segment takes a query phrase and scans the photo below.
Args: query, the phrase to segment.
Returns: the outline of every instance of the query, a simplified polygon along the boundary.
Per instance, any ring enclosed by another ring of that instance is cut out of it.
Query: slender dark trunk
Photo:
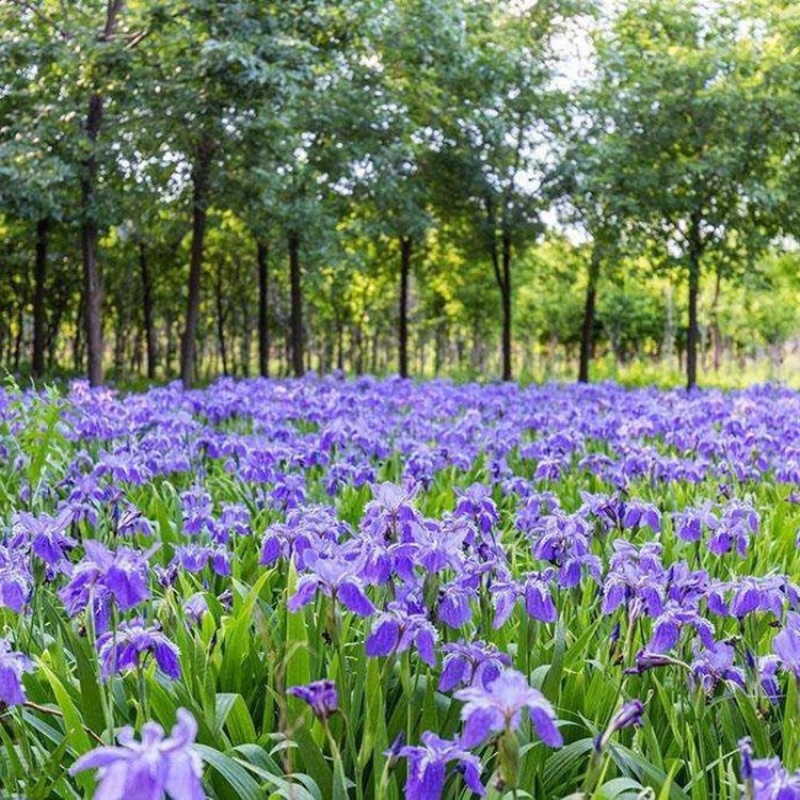
[[[337,319],[336,324],[337,353],[336,358],[337,369],[340,371],[344,371],[344,324],[341,320]]]
[[[688,264],[689,274],[689,324],[687,340],[686,360],[687,368],[687,389],[691,390],[697,386],[697,370],[699,335],[698,314],[698,302],[700,282],[702,244],[699,215],[693,214],[690,222]]]
[[[502,381],[512,381],[511,350],[511,294],[510,267],[512,255],[511,234],[503,223],[501,226],[499,248],[498,245],[498,223],[494,198],[486,195],[484,202],[490,235],[489,248],[492,265],[501,298],[501,316],[502,334],[501,338],[502,368]]]
[[[84,324],[85,310],[85,294],[81,294],[79,298],[76,310],[75,325],[75,331],[73,341],[73,365],[76,372],[80,372],[83,366],[83,343],[82,338],[85,328]]]
[[[600,255],[598,247],[595,243],[590,260],[582,326],[579,362],[579,371],[578,382],[583,383],[588,383],[590,362],[593,356],[593,340],[596,300],[596,291],[600,268]]]
[[[20,297],[17,313],[17,329],[14,341],[14,352],[13,356],[14,372],[19,375],[21,364],[24,328],[24,311],[25,305]]]
[[[399,325],[398,334],[399,356],[399,374],[401,378],[408,378],[408,318],[409,284],[412,250],[412,240],[410,236],[400,236],[400,253],[401,257],[399,305]]]
[[[45,287],[47,272],[47,261],[49,226],[49,219],[41,219],[37,223],[35,260],[34,271],[33,314],[34,320],[32,366],[33,375],[39,379],[43,376],[45,368],[45,353],[47,334],[47,325],[45,303]]]
[[[241,344],[240,353],[242,372],[243,377],[250,378],[251,347],[252,331],[252,323],[250,303],[250,297],[248,292],[241,292],[241,306],[240,310],[241,316]],[[238,268],[241,269],[241,263]]]
[[[715,289],[711,309],[711,325],[710,330],[712,339],[713,355],[713,366],[715,373],[720,370],[722,359],[723,344],[722,333],[719,318],[719,302],[721,291],[721,270],[718,269],[716,273]]]
[[[177,334],[176,328],[177,324],[173,317],[173,313],[170,309],[166,314],[165,325],[166,342],[165,357],[165,374],[171,379],[174,374],[173,366],[178,347],[178,343],[176,342]]]
[[[201,277],[204,254],[205,236],[210,189],[210,173],[212,153],[212,147],[208,139],[203,139],[198,146],[192,172],[193,194],[193,216],[188,295],[186,321],[181,346],[180,363],[181,379],[185,388],[189,388],[193,385],[195,378],[196,343],[200,310]]]
[[[504,230],[502,236],[502,275],[503,279],[501,287],[502,309],[502,377],[503,381],[512,381],[512,345],[511,328],[512,320],[511,297],[511,284],[510,269],[512,254],[511,236],[509,232]]]
[[[85,131],[88,142],[88,154],[83,162],[80,182],[81,198],[81,236],[83,267],[83,287],[85,299],[84,318],[86,329],[88,376],[91,386],[103,384],[102,278],[97,258],[99,233],[97,223],[96,196],[98,169],[95,149],[103,118],[104,100],[99,91],[94,91],[90,97],[85,126]],[[125,5],[125,0],[109,0],[102,37],[104,41],[109,42],[116,33],[119,17]]]
[[[290,328],[292,359],[292,366],[295,377],[302,377],[305,371],[304,364],[303,340],[302,295],[300,256],[300,238],[298,233],[291,231],[288,236],[288,244],[290,267],[290,303],[291,307],[290,320]]]
[[[90,385],[97,386],[103,384],[102,287],[100,269],[97,259],[98,229],[96,222],[96,188],[98,167],[94,149],[101,125],[103,113],[103,97],[95,92],[90,99],[85,129],[91,151],[83,164],[83,174],[81,180],[81,209],[82,213],[81,236],[83,267],[84,297],[85,297],[84,316],[87,350],[88,374]]]
[[[225,311],[223,302],[222,269],[220,264],[217,270],[215,285],[215,299],[217,323],[217,331],[219,348],[222,364],[223,375],[227,377],[229,373],[228,366],[227,351],[227,347],[225,335]]]
[[[157,366],[156,339],[153,310],[153,288],[146,248],[144,242],[139,243],[139,257],[140,275],[142,286],[143,310],[143,317],[147,358],[147,376],[150,381],[155,379]]]
[[[262,377],[269,377],[269,352],[270,348],[269,325],[269,285],[268,262],[268,248],[266,243],[259,239],[257,243],[257,250],[256,255],[257,261],[259,298],[258,321],[259,363],[259,372]]]

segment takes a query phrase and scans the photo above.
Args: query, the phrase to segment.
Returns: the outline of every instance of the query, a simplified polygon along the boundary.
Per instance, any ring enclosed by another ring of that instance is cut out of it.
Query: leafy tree
[[[682,265],[688,278],[687,386],[696,386],[699,341],[698,308],[703,264],[713,256],[730,273],[742,267],[769,241],[773,199],[769,194],[773,164],[770,157],[770,103],[754,42],[746,37],[731,6],[712,14],[703,4],[669,0],[631,0],[615,20],[611,31],[599,41],[600,79],[604,96],[609,102],[605,116],[605,126],[623,184],[628,187],[628,214],[662,250],[662,262]]]
[[[564,96],[554,87],[553,37],[576,10],[575,4],[553,0],[541,0],[532,4],[501,3],[487,10],[484,6],[468,7],[465,22],[468,39],[467,54],[455,78],[464,98],[452,110],[443,150],[442,173],[445,177],[443,202],[467,215],[479,249],[489,258],[500,294],[502,327],[502,376],[505,381],[512,378],[512,260],[515,252],[534,240],[544,230],[541,215],[548,203],[542,188],[546,171],[552,160],[556,139],[556,124]]]

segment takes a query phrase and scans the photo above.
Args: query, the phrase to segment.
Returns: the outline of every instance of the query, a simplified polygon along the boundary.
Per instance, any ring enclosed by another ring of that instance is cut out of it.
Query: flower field
[[[174,385],[128,396],[75,384],[67,395],[10,392],[0,395],[0,504],[3,522],[0,552],[0,798],[183,798],[335,800],[470,798],[800,798],[800,490],[800,395],[772,385],[735,393],[628,391],[613,385],[526,387],[307,378],[299,381],[225,381],[188,393]]]

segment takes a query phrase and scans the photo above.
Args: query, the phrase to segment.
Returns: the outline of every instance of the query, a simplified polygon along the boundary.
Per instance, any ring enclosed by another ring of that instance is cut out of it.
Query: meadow
[[[176,384],[130,395],[74,383],[66,393],[8,390],[0,393],[0,797],[71,798],[367,800],[497,798],[691,799],[800,798],[800,559],[800,393],[773,384],[728,392],[620,388],[614,384],[529,386],[307,377],[299,380],[220,380],[206,389],[185,391]]]

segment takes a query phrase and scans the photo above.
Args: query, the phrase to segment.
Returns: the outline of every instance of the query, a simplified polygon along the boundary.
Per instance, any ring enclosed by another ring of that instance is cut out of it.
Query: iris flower
[[[192,748],[197,732],[197,723],[186,709],[177,709],[177,722],[168,738],[164,738],[164,731],[160,725],[150,722],[144,725],[140,742],[135,741],[133,729],[126,726],[118,736],[119,746],[102,746],[82,756],[69,770],[72,775],[90,769],[98,769],[99,784],[93,800],[124,800],[131,797],[140,800],[163,800],[165,796],[174,800],[204,800],[205,796],[202,786],[202,764],[199,754]]]
[[[465,725],[461,741],[465,747],[474,747],[482,743],[490,734],[517,729],[522,722],[522,710],[527,709],[537,733],[544,742],[552,747],[560,747],[564,741],[555,723],[555,715],[551,705],[539,691],[531,687],[523,674],[513,669],[506,669],[487,687],[476,685],[456,691],[453,697],[466,703],[460,714]]]

